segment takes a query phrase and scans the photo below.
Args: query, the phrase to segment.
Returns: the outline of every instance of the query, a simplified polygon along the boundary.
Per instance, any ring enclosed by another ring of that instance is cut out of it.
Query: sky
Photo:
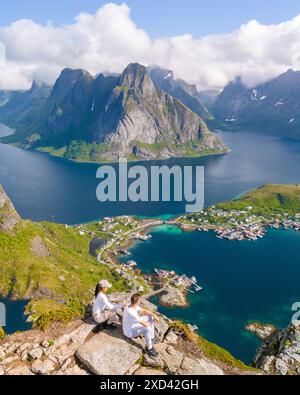
[[[248,1],[230,0],[126,0],[132,11],[132,18],[139,26],[147,31],[152,38],[164,36],[174,36],[189,33],[198,38],[210,34],[222,34],[230,32],[253,18],[264,24],[276,24],[289,19],[300,13],[300,5],[299,0],[287,0],[283,2],[271,0],[254,0]],[[104,0],[50,0],[46,1],[34,0],[10,0],[0,5],[0,26],[8,25],[18,19],[27,18],[43,24],[50,20],[58,25],[71,23],[80,12],[96,13],[94,12],[108,2]],[[117,4],[122,4],[124,1],[113,1]]]
[[[283,2],[267,0],[254,0],[243,2],[236,0],[129,0],[108,2],[101,0],[55,0],[44,2],[33,0],[11,0],[0,5],[0,89],[24,89],[29,87],[33,79],[39,79],[53,84],[63,67],[84,68],[94,74],[101,72],[120,72],[129,63],[135,61],[145,64],[154,64],[174,70],[175,76],[196,84],[201,89],[220,89],[239,74],[248,86],[263,82],[285,71],[289,68],[300,69],[300,15],[300,0],[287,0]]]

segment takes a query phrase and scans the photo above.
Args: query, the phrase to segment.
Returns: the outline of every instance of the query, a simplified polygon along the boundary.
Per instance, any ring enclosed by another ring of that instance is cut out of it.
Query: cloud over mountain
[[[175,37],[166,37],[153,40],[146,31],[139,28],[131,18],[129,7],[124,2],[121,6],[109,2],[94,14],[82,13],[76,17],[73,24],[56,27],[51,23],[40,25],[31,20],[19,20],[8,26],[0,28],[0,42],[6,46],[6,63],[0,60],[0,89],[10,89],[29,88],[33,78],[52,83],[57,77],[62,68],[66,67],[87,69],[94,74],[101,72],[119,73],[129,62],[138,62],[147,65],[156,64],[162,67],[174,70],[176,77],[184,79],[191,83],[195,83],[200,88],[221,88],[230,80],[239,74],[247,85],[254,85],[276,76],[290,68],[300,69],[300,15],[289,21],[276,25],[263,25],[254,20],[249,22],[230,34],[222,35],[212,35],[197,39],[188,34]]]

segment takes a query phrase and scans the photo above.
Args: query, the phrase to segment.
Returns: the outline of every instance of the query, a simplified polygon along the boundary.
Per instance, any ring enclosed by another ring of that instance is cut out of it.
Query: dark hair
[[[99,285],[101,284],[97,284],[96,289],[95,287],[95,292],[94,295],[96,299],[97,297],[102,290],[103,288]]]
[[[137,303],[138,303],[139,299],[140,301],[141,295],[142,294],[134,294],[131,298],[131,302],[133,305]]]

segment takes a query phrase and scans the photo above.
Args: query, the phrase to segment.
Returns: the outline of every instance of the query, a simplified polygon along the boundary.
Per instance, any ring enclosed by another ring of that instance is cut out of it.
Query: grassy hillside
[[[128,285],[114,273],[112,269],[98,263],[96,259],[89,256],[89,243],[91,238],[89,234],[80,235],[78,229],[65,227],[65,226],[46,222],[40,223],[34,223],[30,221],[21,221],[12,232],[0,232],[0,294],[15,298],[31,298],[35,299],[42,298],[42,301],[34,302],[34,310],[43,313],[56,309],[62,304],[74,307],[78,312],[82,304],[91,300],[95,284],[102,278],[106,278],[114,284],[114,291],[128,290]]]
[[[229,202],[218,204],[217,207],[227,210],[235,210],[233,209],[242,210],[248,206],[252,206],[254,210],[253,211],[259,214],[281,214],[285,213],[294,214],[300,212],[300,184],[288,184],[284,185],[274,184],[268,184],[247,193],[238,199]]]

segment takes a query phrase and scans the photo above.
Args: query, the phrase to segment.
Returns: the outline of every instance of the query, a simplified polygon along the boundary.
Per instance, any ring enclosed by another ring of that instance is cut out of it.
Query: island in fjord
[[[169,77],[167,81],[159,76],[165,71],[158,69],[150,69],[138,64],[129,64],[121,75],[99,75],[95,77],[83,70],[64,69],[53,87],[34,82],[30,90],[23,92],[10,92],[3,103],[0,102],[0,121],[15,129],[15,135],[3,139],[4,142],[16,144],[21,147],[33,149],[74,160],[88,162],[117,161],[120,157],[134,160],[163,159],[173,157],[198,156],[224,153],[229,151],[219,138],[209,130],[203,117],[209,118],[210,114],[200,102],[194,87]]]

